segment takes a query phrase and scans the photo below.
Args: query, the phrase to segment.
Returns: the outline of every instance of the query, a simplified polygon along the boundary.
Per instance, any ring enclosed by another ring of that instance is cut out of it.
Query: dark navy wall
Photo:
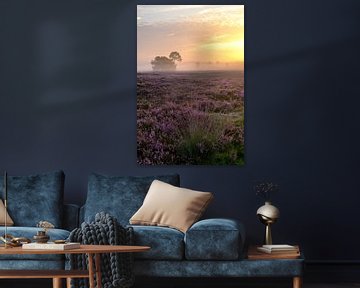
[[[309,260],[360,260],[360,250],[356,249],[360,235],[358,225],[360,144],[359,139],[360,75],[360,2],[356,0],[302,0],[260,0],[242,1],[143,1],[138,4],[224,4],[245,4],[246,44],[246,165],[242,167],[184,167],[180,166],[144,167],[136,165],[136,1],[113,0],[99,1],[0,0],[0,171],[7,169],[10,175],[23,175],[62,168],[66,174],[66,201],[81,204],[85,201],[88,174],[94,171],[117,175],[148,175],[178,172],[182,178],[182,186],[214,192],[215,198],[206,216],[238,218],[246,224],[250,242],[259,243],[262,238],[263,227],[256,218],[256,209],[263,203],[252,191],[252,181],[265,178],[280,184],[280,191],[272,200],[281,210],[281,218],[273,230],[275,242],[284,243],[300,243]]]

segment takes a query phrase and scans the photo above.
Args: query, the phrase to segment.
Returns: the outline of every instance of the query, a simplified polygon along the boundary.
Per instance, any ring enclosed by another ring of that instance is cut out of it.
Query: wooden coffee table
[[[96,282],[98,288],[102,288],[101,279],[101,259],[100,254],[105,253],[115,253],[138,252],[144,252],[151,248],[147,246],[134,246],[112,245],[81,245],[79,249],[63,250],[25,250],[20,247],[4,248],[5,247],[0,248],[0,254],[8,255],[11,254],[15,255],[36,254],[87,254],[88,258],[88,270],[0,270],[0,279],[20,279],[43,278],[53,278],[53,288],[58,288],[62,287],[62,279],[66,278],[69,285],[71,278],[89,278],[89,288],[95,288],[95,281],[93,275],[95,274]]]

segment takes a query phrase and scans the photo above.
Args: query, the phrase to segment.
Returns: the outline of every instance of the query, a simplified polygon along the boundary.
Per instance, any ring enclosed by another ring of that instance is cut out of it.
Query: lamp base
[[[265,237],[264,241],[266,245],[272,245],[272,238],[271,229],[271,225],[269,222],[267,225],[266,223],[265,232]]]

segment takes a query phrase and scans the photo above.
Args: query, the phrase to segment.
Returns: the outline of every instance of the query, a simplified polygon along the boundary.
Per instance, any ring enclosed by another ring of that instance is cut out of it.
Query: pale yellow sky
[[[244,55],[244,5],[137,5],[137,67],[138,71],[152,70],[150,62],[156,56],[169,56],[170,52],[177,51],[181,54],[183,61],[178,66],[178,70],[202,70],[243,69]]]

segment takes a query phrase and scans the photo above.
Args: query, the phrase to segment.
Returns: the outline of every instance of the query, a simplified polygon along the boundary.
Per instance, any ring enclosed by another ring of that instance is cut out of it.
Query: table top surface
[[[139,246],[117,245],[80,245],[80,248],[64,250],[42,249],[37,250],[29,249],[22,249],[22,247],[11,247],[7,246],[7,248],[3,247],[0,247],[0,255],[3,254],[82,254],[87,253],[91,254],[106,253],[114,253],[137,252],[144,252],[151,249],[147,246]]]

